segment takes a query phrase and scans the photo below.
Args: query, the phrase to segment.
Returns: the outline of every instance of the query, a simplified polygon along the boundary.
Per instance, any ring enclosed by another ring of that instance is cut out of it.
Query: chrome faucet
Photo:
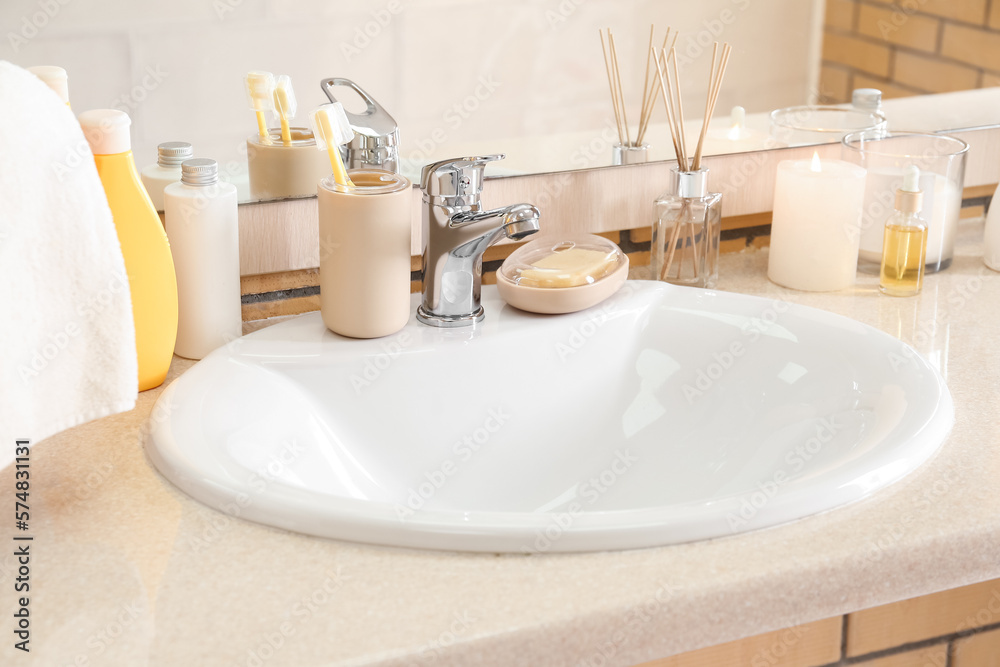
[[[484,311],[480,303],[482,266],[484,251],[503,237],[518,240],[539,231],[539,210],[530,204],[518,204],[487,211],[482,210],[480,202],[485,167],[488,162],[503,159],[505,154],[444,160],[425,166],[422,171],[423,292],[422,303],[416,311],[419,322],[438,327],[453,327],[471,325],[483,319]]]

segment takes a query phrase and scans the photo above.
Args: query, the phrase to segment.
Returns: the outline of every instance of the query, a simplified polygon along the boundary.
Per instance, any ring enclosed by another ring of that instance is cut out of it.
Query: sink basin
[[[904,477],[934,453],[952,428],[953,408],[949,391],[937,371],[907,345],[867,325],[827,312],[769,299],[631,280],[614,297],[592,309],[568,315],[532,315],[503,304],[493,286],[482,288],[487,319],[475,329],[434,329],[413,321],[400,333],[379,340],[351,340],[327,331],[317,311],[264,329],[214,351],[166,388],[154,408],[146,446],[151,461],[167,479],[204,504],[252,521],[319,536],[395,546],[493,552],[580,551],[638,548],[725,536],[787,522],[856,501]]]

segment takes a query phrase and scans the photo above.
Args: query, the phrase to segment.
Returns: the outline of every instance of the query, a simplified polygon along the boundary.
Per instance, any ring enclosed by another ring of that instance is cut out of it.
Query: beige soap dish
[[[627,257],[616,244],[599,236],[582,235],[566,239],[539,239],[528,243],[511,254],[497,272],[497,286],[501,297],[510,305],[526,311],[547,314],[557,314],[574,312],[594,306],[615,293],[627,279],[629,264]]]

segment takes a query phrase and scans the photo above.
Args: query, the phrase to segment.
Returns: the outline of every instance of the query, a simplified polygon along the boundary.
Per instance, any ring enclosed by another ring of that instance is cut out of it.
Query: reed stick
[[[649,48],[647,52],[644,73],[642,80],[642,95],[638,110],[638,121],[635,138],[633,143],[624,95],[621,70],[614,35],[610,28],[602,29],[600,33],[602,52],[612,101],[619,141],[623,147],[638,147],[642,145],[654,111],[657,93],[662,89],[662,82],[656,75],[650,65],[650,60],[657,57],[654,47],[655,25],[651,25],[649,35]],[[678,33],[668,26],[660,51],[667,47],[668,41],[672,49],[676,42]],[[673,42],[669,41],[673,32]]]
[[[623,122],[627,142],[622,146],[632,146],[629,133],[628,122],[626,107],[624,103],[623,92],[621,81],[621,76],[618,61],[617,52],[613,35],[609,29],[608,33],[610,42],[613,67],[618,86]]]
[[[641,144],[641,139],[643,127],[643,123],[646,115],[647,101],[650,85],[650,62],[651,56],[649,51],[647,51],[645,69],[643,80],[643,92],[640,107],[640,118],[639,129],[637,135],[637,144]],[[655,26],[651,24],[649,39],[648,49],[652,51],[654,32]]]
[[[617,93],[611,71],[610,59],[605,42],[603,29],[599,34],[601,39],[602,51],[604,57],[608,82],[611,95],[617,130],[620,143],[624,140],[624,132],[622,126]]]
[[[685,134],[684,129],[684,118],[679,71],[675,49],[671,48],[671,58],[673,62],[674,79],[673,83],[676,96],[676,121],[678,125],[679,133],[679,138],[683,159],[683,166],[682,171],[688,171],[688,165]]]
[[[658,55],[652,46],[650,51],[656,65],[657,80],[667,116],[679,172],[699,171],[701,167],[701,159],[707,130],[718,99],[732,47],[727,43],[722,44],[721,52],[717,41],[713,47],[712,59],[705,105],[705,112],[693,159],[688,162],[680,77],[675,47],[672,42],[669,52],[662,46]],[[694,221],[689,220],[690,205],[685,198],[671,234],[666,261],[660,271],[659,279],[667,279],[677,251],[678,240],[682,244],[676,267],[676,280],[680,280],[689,246],[695,281],[700,278],[699,253],[697,246],[698,231]],[[703,248],[709,243],[706,235],[702,240]],[[645,129],[640,125],[640,137]],[[654,83],[653,100],[656,95]]]
[[[646,133],[655,108],[656,97],[660,90],[660,79],[653,74],[653,86],[646,105],[643,109],[642,114],[643,118],[640,123],[639,136],[637,139],[637,143],[641,144],[644,138]],[[667,47],[667,42],[670,41],[670,35],[672,28],[668,27],[661,47],[661,51]],[[675,33],[671,43],[671,48],[675,45],[679,33]],[[655,50],[651,48],[651,52],[655,58]]]
[[[654,54],[660,85],[660,90],[663,99],[671,134],[671,138],[678,163],[680,165],[681,157],[681,151],[674,125],[673,110],[671,102],[672,95],[668,97],[668,85],[665,79],[664,71],[667,67],[665,62],[661,64],[663,53],[662,49],[659,55]]]
[[[707,132],[717,101],[731,51],[731,47],[728,43],[724,43],[718,62],[715,60],[719,45],[717,41],[713,48],[713,56],[709,90],[706,102],[705,114],[692,168],[696,170],[701,168],[702,149]]]

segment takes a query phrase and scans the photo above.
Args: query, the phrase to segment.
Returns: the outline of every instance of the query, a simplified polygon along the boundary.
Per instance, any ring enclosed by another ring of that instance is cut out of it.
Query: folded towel
[[[113,220],[88,144],[73,113],[40,79],[23,69],[0,60],[0,469],[13,461],[16,439],[27,439],[34,443],[58,432],[87,421],[133,408],[137,397],[138,377],[134,327],[127,275]]]

